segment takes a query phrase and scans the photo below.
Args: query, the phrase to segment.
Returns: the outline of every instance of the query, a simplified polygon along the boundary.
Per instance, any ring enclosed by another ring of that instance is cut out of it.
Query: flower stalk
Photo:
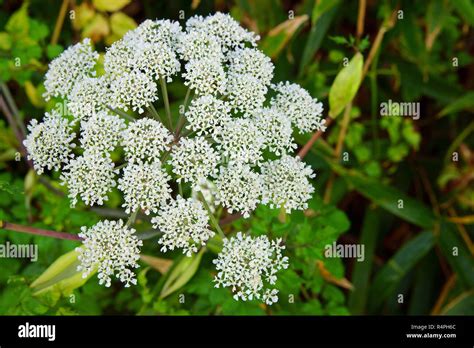
[[[226,237],[219,224],[217,220],[211,211],[209,206],[204,196],[200,190],[199,192],[199,196],[204,206],[207,211],[212,224],[216,230],[223,239],[226,239]]]

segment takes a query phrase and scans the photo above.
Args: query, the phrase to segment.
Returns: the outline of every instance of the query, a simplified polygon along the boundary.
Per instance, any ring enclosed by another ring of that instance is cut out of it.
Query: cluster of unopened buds
[[[97,269],[100,283],[110,286],[113,275],[126,285],[136,284],[135,273],[142,243],[132,226],[138,211],[151,216],[151,224],[160,234],[161,252],[180,248],[188,257],[198,252],[218,231],[223,239],[223,248],[214,262],[216,266],[215,286],[230,287],[236,299],[247,300],[258,299],[268,304],[276,302],[278,290],[274,288],[277,271],[288,267],[288,258],[282,255],[284,248],[281,241],[239,232],[230,237],[224,236],[213,215],[221,205],[229,214],[240,213],[247,219],[260,203],[289,212],[306,208],[314,190],[310,182],[315,174],[293,152],[296,146],[293,136],[294,129],[301,133],[325,129],[321,104],[300,86],[288,82],[272,84],[274,65],[255,45],[259,37],[243,28],[227,14],[217,13],[206,17],[196,16],[189,19],[183,29],[179,23],[167,20],[147,20],[109,47],[101,60],[88,39],[70,47],[51,63],[45,78],[46,99],[57,98],[65,101],[70,114],[64,116],[56,110],[49,111],[40,123],[32,119],[24,144],[38,174],[46,170],[60,171],[62,184],[67,188],[72,207],[80,201],[89,206],[105,204],[114,186],[123,194],[123,207],[130,218],[127,222],[104,220],[89,228],[83,227],[80,235],[84,244],[79,249],[80,269],[85,277]],[[167,85],[175,78],[184,83],[188,92],[178,114],[174,116],[168,100]],[[164,107],[159,116],[155,106],[160,95]]]

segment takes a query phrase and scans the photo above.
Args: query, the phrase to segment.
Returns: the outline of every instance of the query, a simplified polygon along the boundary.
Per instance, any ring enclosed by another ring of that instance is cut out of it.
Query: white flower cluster
[[[157,161],[152,163],[143,163],[135,164],[129,163],[123,170],[123,177],[119,179],[119,183],[118,188],[123,192],[125,202],[123,206],[126,210],[127,215],[140,209],[144,211],[147,216],[151,212],[157,213],[159,205],[165,204],[170,197],[171,188],[169,187],[168,182],[171,178],[161,166],[161,162]]]
[[[219,162],[219,154],[214,150],[209,142],[205,139],[201,137],[196,137],[191,139],[187,138],[182,138],[179,143],[174,148],[171,154],[171,160],[168,162],[172,165],[173,171],[177,178],[177,181],[191,182],[195,186],[201,181],[211,176],[215,177],[217,173],[217,166]]]
[[[122,206],[133,221],[139,211],[154,215],[151,221],[160,234],[161,251],[180,249],[189,256],[197,252],[214,234],[209,227],[208,209],[212,212],[240,213],[246,218],[261,204],[288,211],[305,208],[314,190],[309,179],[314,177],[312,170],[292,154],[297,146],[293,137],[293,125],[301,132],[323,130],[322,105],[300,86],[288,82],[273,84],[274,67],[271,59],[256,47],[258,36],[242,27],[227,14],[218,13],[206,17],[196,16],[189,19],[183,29],[179,23],[167,20],[147,20],[110,46],[100,61],[88,38],[71,47],[51,63],[45,79],[46,98],[65,98],[72,122],[55,112],[46,115],[41,123],[33,119],[28,128],[30,132],[24,143],[36,170],[41,174],[45,169],[62,171],[60,177],[74,207],[80,198],[86,205],[103,204],[116,186],[123,196]],[[287,266],[287,259],[281,255],[283,248],[278,241],[271,242],[265,237],[253,238],[240,234],[224,243],[224,249],[216,262],[219,272],[217,284],[232,287],[239,299],[261,299],[270,305],[277,300],[277,289],[265,289],[265,284],[274,285],[276,271]],[[140,243],[122,222],[105,221],[82,231],[85,245],[81,260],[83,269],[90,273],[96,260],[100,265],[100,282],[110,286],[110,275],[118,271],[120,279],[128,284],[134,282],[128,268],[134,267]],[[180,108],[180,126],[174,129],[174,107],[168,108],[167,83],[173,79],[180,80],[188,89],[185,103]],[[165,126],[159,118],[166,113],[172,125]],[[276,92],[273,98],[266,97],[270,88]],[[81,134],[76,138],[73,129],[78,129]],[[163,102],[163,110],[156,104]]]
[[[283,206],[288,213],[295,209],[308,209],[307,202],[311,197],[314,190],[310,183],[308,178],[313,178],[315,175],[310,167],[301,162],[299,158],[286,155],[279,159],[264,163],[261,168],[263,176],[263,196],[262,201],[265,205],[269,203],[272,208]]]
[[[46,113],[42,122],[40,123],[34,118],[28,126],[29,133],[23,143],[28,153],[28,159],[33,161],[34,167],[38,174],[43,174],[44,168],[59,170],[62,163],[68,163],[69,159],[73,157],[72,150],[76,145],[72,142],[76,135],[73,133],[68,121],[54,110],[50,113]]]
[[[91,228],[82,227],[79,235],[83,240],[83,246],[75,249],[79,254],[78,258],[81,263],[78,267],[78,271],[83,271],[83,278],[87,277],[96,270],[98,271],[99,284],[103,284],[107,287],[111,287],[111,277],[114,276],[122,282],[128,287],[137,283],[133,269],[140,267],[137,262],[140,257],[140,249],[142,245],[142,241],[137,238],[135,234],[135,230],[124,225],[123,220],[113,221],[105,220],[99,222]]]
[[[201,202],[193,198],[185,199],[177,195],[177,199],[162,208],[156,217],[151,220],[154,228],[163,233],[159,241],[162,246],[161,251],[173,250],[176,248],[182,248],[185,255],[190,256],[194,253],[198,252],[198,248],[205,245],[208,239],[212,238],[215,233],[208,229],[208,223],[209,217]]]
[[[44,94],[45,99],[48,100],[52,97],[67,97],[76,83],[86,77],[95,76],[94,68],[99,55],[98,53],[92,50],[90,39],[86,38],[82,42],[70,47],[49,64],[49,69],[46,74],[44,84],[46,91]]]
[[[255,237],[245,236],[239,231],[236,236],[224,241],[223,249],[214,263],[218,272],[215,277],[216,287],[222,286],[231,288],[235,299],[245,301],[255,299],[262,299],[266,304],[271,305],[278,300],[277,293],[278,289],[269,289],[266,285],[275,285],[277,271],[288,268],[288,258],[281,253],[286,248],[281,245],[282,239],[271,241],[265,236]]]

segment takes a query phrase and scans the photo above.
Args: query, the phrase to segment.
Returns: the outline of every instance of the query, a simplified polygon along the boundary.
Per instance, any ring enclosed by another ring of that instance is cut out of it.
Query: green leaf
[[[474,25],[474,6],[471,0],[458,0],[450,2],[450,3],[466,22],[470,24],[471,26]]]
[[[133,18],[132,18],[121,12],[113,13],[110,17],[110,24],[112,32],[115,34],[120,38],[127,32],[130,30],[134,29],[137,25]]]
[[[5,27],[8,32],[14,36],[18,37],[23,36],[27,36],[29,31],[28,5],[28,1],[24,1],[22,5],[19,10],[12,14]]]
[[[93,4],[96,9],[100,11],[104,11],[113,12],[120,10],[131,2],[131,0],[116,0],[112,1],[108,0],[93,0]]]
[[[77,268],[80,263],[78,259],[79,253],[75,250],[67,253],[58,258],[47,270],[34,281],[30,286],[34,292],[34,295],[39,295],[51,291],[65,295],[69,295],[75,289],[84,285],[87,281],[96,271],[92,272],[87,278],[82,278],[82,272],[77,271]]]
[[[348,305],[352,314],[364,314],[366,304],[368,299],[369,281],[372,270],[374,256],[379,229],[380,223],[380,211],[369,207],[366,212],[364,218],[360,240],[360,244],[365,246],[364,250],[365,254],[365,258],[363,262],[355,262],[352,277],[352,282],[354,289],[349,295],[349,300]]]
[[[56,44],[52,45],[48,45],[46,49],[46,52],[49,59],[53,59],[60,55],[62,53],[63,49],[64,48],[60,45]]]
[[[10,35],[6,32],[0,32],[0,49],[5,50],[5,51],[10,50],[11,46],[12,46],[12,39]]]
[[[363,57],[361,53],[356,53],[349,63],[337,75],[329,92],[329,102],[330,108],[329,117],[335,118],[340,114],[348,103],[355,97],[361,82],[363,63]]]
[[[449,303],[442,309],[441,314],[446,315],[474,315],[474,290],[467,292],[465,292],[458,296]]]
[[[380,180],[366,177],[354,171],[341,173],[348,183],[352,185],[355,189],[368,198],[393,214],[420,227],[427,229],[432,229],[434,224],[435,218],[433,212],[420,202],[410,197],[404,193],[390,186],[381,183]],[[399,208],[401,202],[404,208]],[[339,171],[340,169],[335,169]]]
[[[47,25],[39,21],[32,19],[30,20],[29,35],[33,40],[38,41],[45,38],[49,35],[49,29]]]
[[[198,254],[194,254],[190,257],[183,257],[176,266],[172,270],[165,283],[160,294],[160,298],[164,298],[168,296],[179,289],[183,286],[193,277],[196,272],[201,261],[204,250],[202,248]]]
[[[461,237],[458,232],[455,225],[446,221],[442,221],[440,225],[440,233],[438,237],[438,243],[443,254],[446,258],[448,262],[457,274],[460,283],[465,290],[474,288],[474,259],[470,251]]]
[[[474,109],[474,91],[469,91],[471,92],[468,92],[464,95],[450,103],[439,112],[438,117],[441,117],[458,112],[462,110],[468,110],[473,111]]]
[[[302,24],[306,22],[309,18],[306,14],[301,16],[297,16],[292,19],[289,19],[272,29],[261,43],[261,48],[264,53],[272,58],[276,58],[287,45],[291,39],[295,34]]]
[[[313,14],[311,19],[312,23],[311,29],[303,52],[301,62],[300,61],[299,73],[300,77],[302,75],[306,67],[316,52],[319,48],[336,12],[339,5],[339,1],[333,1],[337,6],[334,7],[325,12],[320,16],[315,19],[314,8],[313,10]],[[315,5],[316,7],[319,5]]]
[[[370,301],[369,304],[369,311],[373,312],[377,311],[388,297],[395,289],[402,279],[417,263],[420,260],[432,249],[435,243],[435,235],[430,231],[426,231],[421,233],[401,247],[398,251],[384,266],[378,273],[373,281],[369,294]]]

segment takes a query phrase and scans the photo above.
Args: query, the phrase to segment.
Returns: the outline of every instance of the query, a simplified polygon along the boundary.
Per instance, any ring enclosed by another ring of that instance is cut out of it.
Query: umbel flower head
[[[72,150],[76,145],[72,142],[75,137],[67,119],[63,118],[60,114],[53,110],[51,113],[46,113],[42,122],[40,124],[36,119],[32,119],[28,127],[29,133],[23,143],[28,153],[28,159],[33,161],[34,167],[38,174],[42,174],[45,168],[50,169],[59,170],[62,164],[66,164],[73,157]]]
[[[78,258],[81,264],[78,267],[78,271],[82,271],[84,279],[97,268],[98,274],[99,284],[103,284],[107,287],[111,287],[111,278],[114,276],[128,287],[132,284],[136,285],[136,277],[133,270],[139,267],[137,262],[140,257],[140,249],[143,243],[139,240],[135,234],[135,230],[124,225],[123,220],[113,221],[105,220],[99,222],[91,228],[82,227],[79,235],[83,240],[83,246],[75,249],[79,254]]]
[[[201,202],[192,198],[185,199],[178,195],[176,200],[172,200],[168,205],[162,207],[155,218],[152,219],[153,227],[162,233],[159,243],[162,245],[161,251],[173,250],[177,248],[183,249],[183,253],[189,256],[197,252],[199,247],[205,245],[208,239],[213,237],[215,233],[208,229],[208,223],[209,217]]]
[[[161,166],[161,162],[157,161],[152,163],[140,163],[136,164],[130,163],[123,169],[123,175],[119,180],[118,188],[123,192],[125,202],[123,206],[128,214],[136,211],[140,209],[144,211],[147,216],[151,212],[157,212],[159,206],[166,203],[170,196],[171,191],[168,182],[171,178]]]
[[[325,129],[321,104],[299,85],[288,82],[274,82],[274,66],[270,58],[257,48],[258,36],[243,27],[228,14],[218,13],[206,17],[196,16],[188,19],[184,27],[177,22],[166,20],[146,20],[107,48],[102,60],[87,39],[69,48],[51,63],[45,78],[46,98],[63,98],[69,111],[67,118],[54,111],[46,114],[42,122],[32,120],[24,144],[38,174],[51,169],[58,170],[72,206],[81,201],[88,206],[101,205],[108,201],[111,192],[121,195],[123,208],[130,216],[126,227],[122,221],[104,221],[91,228],[83,228],[84,245],[81,252],[82,269],[87,273],[98,267],[100,283],[109,285],[113,274],[128,285],[135,283],[133,273],[141,244],[134,235],[131,227],[140,211],[151,216],[153,228],[158,229],[161,252],[179,249],[189,256],[202,249],[217,231],[224,240],[224,248],[216,260],[218,286],[230,286],[237,299],[259,299],[269,304],[277,301],[276,272],[288,265],[280,240],[272,241],[263,236],[257,238],[239,233],[228,239],[219,227],[215,214],[241,214],[247,219],[260,204],[288,211],[306,209],[314,190],[311,180],[314,176],[312,170],[292,154],[297,146],[293,137],[295,129],[303,133]],[[168,95],[168,84],[172,80],[174,93]],[[182,88],[184,100],[178,104],[177,98]],[[267,96],[270,89],[274,97]]]
[[[224,240],[224,244],[223,249],[218,258],[213,261],[218,272],[214,280],[216,287],[230,287],[234,295],[234,299],[243,301],[255,299],[261,299],[265,302],[270,305],[278,300],[277,294],[278,290],[267,287],[274,285],[277,279],[276,275],[279,270],[288,268],[288,258],[281,253],[286,248],[281,245],[281,239],[270,241],[266,236],[252,237],[238,232],[236,236],[229,239]]]

